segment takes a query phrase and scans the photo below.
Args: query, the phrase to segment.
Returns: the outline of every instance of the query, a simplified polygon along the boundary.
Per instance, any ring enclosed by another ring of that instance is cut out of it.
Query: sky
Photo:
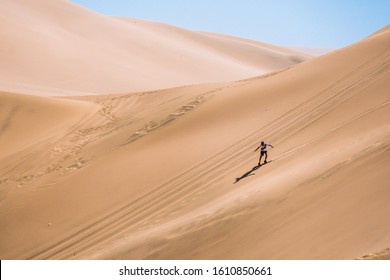
[[[314,48],[339,48],[356,42],[390,23],[390,0],[71,0],[71,2],[108,16],[123,16],[131,18],[138,18],[165,23],[193,30],[223,33],[270,43],[278,45]]]

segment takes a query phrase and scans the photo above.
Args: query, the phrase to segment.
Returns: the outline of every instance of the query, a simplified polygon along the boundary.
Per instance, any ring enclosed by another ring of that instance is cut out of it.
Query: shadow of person
[[[255,166],[249,171],[242,175],[241,177],[235,179],[237,180],[234,183],[234,184],[245,178],[249,176],[256,175],[251,173],[260,168],[260,166],[258,165]]]

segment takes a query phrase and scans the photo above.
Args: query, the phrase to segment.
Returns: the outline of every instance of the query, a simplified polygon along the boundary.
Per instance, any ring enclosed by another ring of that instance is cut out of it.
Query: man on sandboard
[[[260,145],[260,146],[257,147],[254,152],[256,152],[260,147],[260,156],[258,166],[261,166],[261,160],[264,155],[265,155],[265,159],[263,164],[266,164],[267,162],[267,151],[268,147],[274,148],[271,144],[265,143],[263,140]]]

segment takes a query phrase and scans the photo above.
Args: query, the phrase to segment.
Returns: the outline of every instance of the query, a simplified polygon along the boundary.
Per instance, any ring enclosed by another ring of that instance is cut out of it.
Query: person
[[[256,152],[260,147],[260,156],[258,166],[261,166],[261,160],[264,155],[265,155],[264,165],[265,164],[267,163],[267,151],[268,147],[274,148],[271,144],[265,143],[263,140],[260,145],[260,146],[257,147],[254,152]]]

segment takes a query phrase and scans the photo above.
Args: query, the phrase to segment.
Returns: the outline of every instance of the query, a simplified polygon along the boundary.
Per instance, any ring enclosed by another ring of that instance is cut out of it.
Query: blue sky
[[[116,16],[124,16],[132,18],[139,18],[166,23],[194,30],[208,31],[229,34],[285,46],[336,48],[342,47],[355,42],[374,32],[390,23],[390,0],[93,0],[71,0],[72,2],[105,15]]]

